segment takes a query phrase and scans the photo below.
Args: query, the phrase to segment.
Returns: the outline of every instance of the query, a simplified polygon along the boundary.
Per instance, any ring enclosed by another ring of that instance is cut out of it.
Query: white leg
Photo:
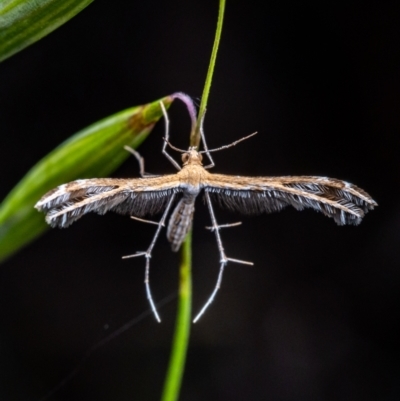
[[[136,218],[136,219],[154,224],[158,226],[149,248],[144,252],[138,252],[134,254],[125,256],[122,258],[125,259],[142,256],[146,257],[145,278],[145,284],[147,297],[149,301],[151,307],[157,321],[161,322],[160,318],[153,300],[151,293],[149,281],[150,261],[152,251],[155,245],[156,241],[163,226],[165,226],[165,221],[175,196],[173,193],[164,212],[161,219],[158,223],[141,219]]]
[[[238,226],[242,224],[242,222],[238,222],[234,223],[226,224],[222,225],[218,225],[219,229],[224,228],[226,228]],[[209,227],[207,226],[204,228],[208,229],[213,232],[214,230],[215,232],[215,228],[213,226]],[[131,218],[133,218],[132,216]]]
[[[155,175],[148,173],[145,172],[145,168],[144,159],[140,154],[139,152],[128,146],[124,146],[125,151],[126,150],[134,156],[137,160],[138,161],[140,170],[139,173],[142,178],[149,177],[155,177],[158,175]]]
[[[208,148],[207,145],[205,138],[203,126],[204,122],[205,115],[206,111],[205,110],[201,118],[200,125],[200,132],[201,138],[203,142],[204,152],[208,157],[211,163],[208,165],[203,167],[206,169],[209,169],[215,166],[215,164],[212,158]]]
[[[139,221],[146,223],[157,225],[161,224],[160,223],[160,222],[150,220],[146,219],[139,218],[135,216],[130,216],[131,219]],[[163,223],[162,226],[165,226]]]
[[[215,232],[218,248],[220,256],[220,268],[216,284],[214,289],[212,293],[205,304],[197,315],[193,321],[193,323],[196,323],[204,313],[208,307],[213,301],[221,285],[224,269],[226,265],[229,261],[237,263],[249,265],[253,265],[253,263],[246,261],[230,258],[227,257],[224,250],[219,232],[221,228],[229,226],[238,225],[238,223],[234,223],[233,225],[227,225],[219,226],[217,223],[209,194],[205,191],[205,195],[210,214],[212,225],[211,230]]]
[[[167,112],[163,103],[161,101],[160,104],[164,116],[165,122],[165,140],[163,145],[162,152],[175,167],[179,170],[181,170],[181,168],[177,162],[167,153],[166,149],[169,139],[169,120]]]

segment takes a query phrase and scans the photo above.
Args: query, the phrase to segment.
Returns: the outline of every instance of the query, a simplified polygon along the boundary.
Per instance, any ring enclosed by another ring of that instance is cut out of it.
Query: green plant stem
[[[194,146],[199,147],[201,139],[200,132],[200,126],[201,118],[206,110],[209,95],[217,56],[222,31],[224,15],[225,7],[225,0],[220,0],[219,5],[219,11],[217,24],[214,42],[210,60],[209,66],[203,91],[202,95],[201,102],[199,109],[197,122],[195,131],[191,133],[190,146]]]
[[[163,392],[162,401],[174,401],[178,399],[182,380],[187,352],[191,321],[191,306],[192,290],[191,267],[191,244],[192,234],[190,231],[182,246],[181,254],[179,296],[177,317],[170,362]]]
[[[189,340],[191,321],[192,288],[191,269],[191,259],[192,251],[191,247],[192,239],[192,231],[191,229],[182,245],[182,254],[180,269],[180,277],[177,319],[170,360],[163,391],[162,397],[162,401],[178,401],[184,370]],[[206,109],[209,94],[222,30],[225,6],[225,0],[220,0],[218,19],[213,48],[210,61],[197,120],[195,131],[190,133],[190,146],[199,146],[201,138],[199,129],[202,117]]]

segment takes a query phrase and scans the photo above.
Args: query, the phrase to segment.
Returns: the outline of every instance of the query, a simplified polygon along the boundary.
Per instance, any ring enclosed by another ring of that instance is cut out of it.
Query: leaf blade
[[[8,58],[47,35],[62,25],[89,5],[94,0],[42,0],[39,2],[36,0],[3,0],[0,4],[0,62]]]
[[[10,192],[0,205],[0,262],[34,239],[48,228],[43,215],[34,209],[35,203],[48,191],[61,184],[80,178],[89,178],[107,176],[119,166],[129,157],[129,153],[123,149],[124,144],[136,148],[148,135],[157,121],[162,115],[160,100],[168,108],[173,100],[173,96],[167,96],[155,102],[130,108],[103,119],[83,129],[68,139],[52,151],[35,165]]]

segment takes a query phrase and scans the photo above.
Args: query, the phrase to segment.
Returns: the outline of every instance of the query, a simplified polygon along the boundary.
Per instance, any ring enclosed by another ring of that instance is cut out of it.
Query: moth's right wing
[[[46,221],[53,227],[67,227],[86,213],[93,211],[100,214],[104,214],[109,211],[137,216],[143,216],[147,214],[155,214],[165,207],[172,194],[181,191],[179,180],[175,175],[167,175],[161,177],[126,179],[103,178],[99,179],[83,179],[64,184],[48,192],[36,203],[35,208],[46,213]]]
[[[370,195],[358,187],[345,181],[325,177],[307,176],[263,177],[252,177],[230,176],[219,174],[210,174],[203,183],[204,190],[215,196],[221,205],[229,209],[248,214],[269,213],[281,210],[290,205],[299,210],[306,208],[311,208],[322,213],[327,216],[333,218],[338,225],[351,224],[358,225],[366,213],[377,205]]]

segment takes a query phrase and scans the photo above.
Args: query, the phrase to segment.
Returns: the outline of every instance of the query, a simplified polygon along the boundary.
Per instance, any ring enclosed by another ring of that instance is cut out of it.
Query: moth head
[[[197,153],[196,147],[190,147],[188,151],[182,154],[182,160],[183,166],[190,164],[195,164],[202,165],[202,156],[198,151]]]

